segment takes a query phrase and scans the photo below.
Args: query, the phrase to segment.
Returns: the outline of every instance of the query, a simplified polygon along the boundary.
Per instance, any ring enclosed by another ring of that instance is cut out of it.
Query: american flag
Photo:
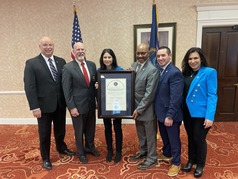
[[[73,8],[74,10],[74,18],[72,30],[72,50],[74,45],[77,42],[83,42],[82,38],[81,33],[80,27],[77,14],[77,10],[75,6],[75,4]],[[75,57],[72,51],[71,52],[71,59],[74,60],[75,58]]]

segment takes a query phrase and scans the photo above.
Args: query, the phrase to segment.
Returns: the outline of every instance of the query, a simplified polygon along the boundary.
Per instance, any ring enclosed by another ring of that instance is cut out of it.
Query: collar
[[[49,57],[47,57],[41,53],[42,56],[45,60],[46,61],[48,62],[48,59],[51,58],[54,62],[54,58],[52,54],[52,56],[48,58]]]
[[[164,67],[160,67],[164,70],[168,67],[166,66],[170,66],[169,65],[172,61],[170,60]]]

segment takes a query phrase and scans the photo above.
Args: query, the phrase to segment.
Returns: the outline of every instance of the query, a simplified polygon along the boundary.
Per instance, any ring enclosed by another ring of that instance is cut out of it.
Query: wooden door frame
[[[238,25],[237,23],[238,21],[238,3],[228,3],[224,4],[210,4],[198,5],[196,6],[197,14],[197,34],[196,45],[197,47],[201,47],[202,43],[202,31],[203,27],[208,27],[229,26]]]
[[[197,6],[197,34],[196,45],[197,47],[201,47],[202,45],[202,32],[204,27],[222,27],[238,25],[238,3],[231,3],[233,4],[228,3],[230,4],[205,5],[201,5]]]

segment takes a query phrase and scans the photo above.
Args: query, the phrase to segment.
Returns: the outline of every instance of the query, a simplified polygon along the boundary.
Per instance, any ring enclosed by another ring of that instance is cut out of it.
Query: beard
[[[85,55],[83,54],[78,54],[77,58],[79,61],[83,61],[85,59]]]

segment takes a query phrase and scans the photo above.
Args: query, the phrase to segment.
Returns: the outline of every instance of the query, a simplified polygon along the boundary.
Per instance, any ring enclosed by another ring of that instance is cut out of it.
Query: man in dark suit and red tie
[[[38,125],[38,129],[40,141],[40,151],[43,162],[43,168],[48,170],[52,169],[52,165],[50,159],[50,152],[51,130],[51,125],[53,120],[54,128],[54,132],[56,148],[59,153],[65,155],[72,156],[76,153],[68,149],[64,141],[65,136],[66,110],[66,106],[61,82],[62,76],[61,70],[65,64],[65,60],[59,57],[53,55],[54,48],[54,44],[50,37],[45,36],[41,38],[39,45],[41,52],[38,56],[28,60],[26,62],[24,73],[24,86],[26,94],[27,99],[31,110],[33,114],[33,116],[37,118]]]
[[[163,141],[162,154],[158,156],[158,161],[167,161],[171,160],[172,165],[170,167],[168,173],[169,176],[176,176],[180,170],[181,158],[180,160],[181,151],[180,130],[180,126],[183,119],[182,104],[183,100],[183,96],[184,78],[180,70],[172,64],[172,55],[171,50],[167,47],[163,46],[158,49],[157,54],[157,60],[159,68],[160,73],[160,77],[158,86],[156,91],[155,100],[155,111],[159,126],[159,129],[162,140]]]
[[[66,101],[66,103],[71,115],[74,129],[75,133],[75,137],[77,149],[79,160],[83,163],[88,163],[88,160],[85,153],[90,153],[97,157],[101,154],[95,149],[94,141],[96,122],[95,110],[96,108],[96,90],[95,85],[97,78],[97,72],[95,63],[91,61],[85,59],[85,51],[84,44],[80,42],[74,43],[73,51],[75,59],[64,66],[62,73],[63,73],[62,79],[63,89]],[[84,146],[83,134],[85,138],[85,144]]]

